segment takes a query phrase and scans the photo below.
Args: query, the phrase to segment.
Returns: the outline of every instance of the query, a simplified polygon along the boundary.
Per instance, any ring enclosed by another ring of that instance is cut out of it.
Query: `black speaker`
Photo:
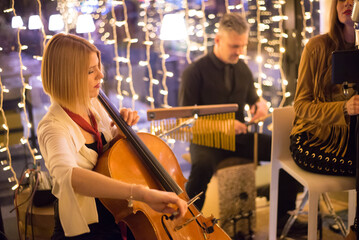
[[[336,84],[340,84],[344,82],[353,83],[359,83],[359,50],[342,50],[338,51],[334,51],[332,54],[332,82]]]

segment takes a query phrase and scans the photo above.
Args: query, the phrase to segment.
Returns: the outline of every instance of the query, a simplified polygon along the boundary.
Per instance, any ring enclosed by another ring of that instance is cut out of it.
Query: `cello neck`
[[[126,137],[139,156],[142,161],[147,168],[154,176],[166,191],[170,192],[174,192],[178,195],[182,193],[183,191],[167,172],[161,164],[133,130],[124,120],[114,105],[110,101],[101,89],[100,90],[98,97],[99,100],[111,118],[120,129]]]

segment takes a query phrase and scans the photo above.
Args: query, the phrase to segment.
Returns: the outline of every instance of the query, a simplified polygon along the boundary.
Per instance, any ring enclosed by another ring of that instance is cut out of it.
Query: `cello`
[[[109,100],[101,89],[98,98],[98,99],[114,122],[121,131],[125,137],[119,140],[109,149],[101,155],[95,168],[95,171],[107,176],[127,183],[143,185],[153,189],[175,192],[179,197],[188,202],[190,201],[187,193],[183,190],[186,180],[181,171],[177,159],[167,144],[157,137],[148,133],[135,133],[131,127],[124,121],[117,110]],[[188,204],[188,208],[185,217],[178,219],[174,219],[170,216],[155,211],[146,204],[138,201],[134,201],[132,207],[128,207],[128,200],[100,199],[103,204],[113,215],[117,223],[121,221],[125,222],[132,232],[136,240],[180,240],[184,239],[193,240],[207,239],[220,240],[232,239],[218,226],[217,220],[213,216],[209,217],[204,217],[200,211],[192,204]]]

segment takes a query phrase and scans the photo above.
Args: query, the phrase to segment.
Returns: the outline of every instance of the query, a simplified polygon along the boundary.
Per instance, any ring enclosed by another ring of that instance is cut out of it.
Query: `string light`
[[[135,102],[138,98],[138,97],[134,89],[132,78],[133,78],[132,73],[132,65],[130,60],[130,56],[131,44],[135,43],[139,40],[135,39],[131,39],[131,36],[129,31],[128,20],[127,7],[124,1],[119,1],[123,8],[124,19],[124,23],[125,33],[126,38],[122,41],[127,42],[126,50],[126,54],[128,73],[128,78],[126,78],[131,80],[128,83],[130,88],[132,99],[132,109],[135,109]],[[122,106],[122,99],[120,99],[120,106]],[[121,88],[118,88],[118,91],[121,91]]]
[[[208,37],[206,32],[206,28],[207,24],[208,24],[206,20],[205,7],[205,1],[203,0],[201,0],[201,11],[202,15],[201,22],[203,30],[203,50],[205,55],[207,54],[208,50],[207,51],[208,41]]]
[[[301,0],[300,5],[301,3],[301,10],[303,18],[303,28],[301,32],[302,40],[302,45],[304,46],[308,42],[307,33],[309,33],[309,36],[312,37],[314,36],[313,9],[313,0],[309,0],[309,12],[306,12],[305,5],[305,1],[303,0]],[[307,23],[308,19],[310,21],[310,25],[308,27]]]
[[[120,58],[118,52],[118,44],[117,31],[116,27],[121,27],[125,25],[125,23],[118,25],[116,24],[117,22],[115,11],[115,6],[117,5],[113,3],[111,7],[111,10],[112,18],[110,21],[110,22],[112,29],[113,37],[114,39],[112,44],[114,45],[115,62],[115,66],[116,72],[115,78],[117,81],[117,90],[119,102],[119,108],[122,108],[122,103],[123,97],[121,89],[121,86],[123,78],[121,75],[120,70],[119,61],[120,63]]]
[[[307,30],[310,34],[311,37],[314,37],[314,25],[313,10],[313,0],[309,0],[310,8],[310,16],[311,14],[310,21],[310,29]]]
[[[41,31],[43,39],[42,45],[42,49],[45,49],[46,41],[47,39],[46,34],[44,28],[44,24],[42,22],[42,8],[41,1],[39,0],[37,0],[38,6],[39,16],[41,23]]]
[[[148,9],[149,5],[147,0],[144,2],[146,3],[141,4],[142,8],[143,8],[144,16],[143,22],[145,26],[142,28],[145,34],[145,42],[143,43],[145,47],[146,57],[146,65],[148,73],[149,83],[149,96],[147,99],[151,99],[151,101],[149,100],[149,101],[151,108],[154,108],[154,104],[153,85],[157,82],[155,81],[154,81],[152,69],[150,62],[150,50],[153,43],[154,42],[150,41],[149,35],[148,22]]]
[[[9,148],[9,128],[7,122],[7,120],[4,109],[3,108],[3,101],[4,99],[3,94],[9,91],[3,91],[6,89],[4,85],[2,83],[1,74],[0,76],[0,91],[1,89],[0,96],[0,111],[2,118],[4,122],[2,126],[4,128],[6,132],[6,136],[5,147],[4,146],[1,150],[0,148],[0,152],[6,152],[8,160],[8,162],[6,161],[1,161],[1,165],[4,165],[8,163],[9,164],[5,167],[3,167],[3,171],[11,170],[12,174],[13,174],[13,178],[16,183],[13,187],[17,188],[18,184],[16,173],[13,168],[12,163],[12,159],[11,154]]]
[[[162,39],[160,39],[160,55],[161,61],[162,79],[162,85],[163,89],[160,90],[160,94],[164,95],[163,96],[163,106],[165,107],[169,107],[168,100],[168,89],[166,81],[167,81],[168,73],[166,66],[166,60],[168,57],[168,56],[165,52],[164,44],[164,40]],[[161,24],[163,21],[163,11],[161,10],[160,9],[159,13]]]
[[[186,59],[188,64],[191,64],[192,62],[190,55],[191,43],[190,38],[188,33],[186,36],[187,49],[186,54]],[[185,7],[185,20],[187,28],[187,32],[188,32],[189,26],[189,13],[188,0],[184,0],[183,3]]]
[[[286,35],[282,34],[284,33],[282,31],[279,35],[279,43],[280,43],[279,47],[280,51],[279,58],[279,67],[281,79],[282,99],[279,105],[279,107],[283,107],[284,104],[287,97],[289,97],[289,96],[285,94],[287,88],[288,82],[285,75],[282,63],[283,61],[283,56],[285,52],[285,49],[283,45],[283,39]],[[279,19],[279,29],[283,29],[283,23],[285,18],[283,17],[282,8],[282,3],[281,5],[280,3],[276,5],[278,9],[280,18]]]
[[[4,128],[6,131],[6,140],[5,145],[6,146],[1,149],[0,148],[1,153],[6,151],[9,162],[9,165],[3,168],[4,171],[11,170],[13,177],[16,182],[16,183],[12,188],[12,190],[15,190],[19,185],[15,172],[12,165],[12,160],[9,148],[9,128],[7,124],[7,121],[3,107],[4,93],[4,91],[5,87],[3,87],[1,79],[1,75],[0,77],[1,97],[0,101],[1,100],[0,104],[1,104],[0,110],[2,117],[4,120],[4,125],[3,123]],[[17,29],[17,37],[19,53],[18,54],[20,62],[20,76],[23,83],[23,73],[22,75],[23,68],[21,56],[22,46],[20,42],[20,32],[22,28],[20,25]],[[14,0],[12,0],[11,3],[11,11],[7,10],[3,11],[7,13],[13,12],[15,18],[16,16],[17,18],[16,12],[14,7],[15,3]],[[23,87],[22,95],[23,99],[23,101],[25,100],[25,96],[24,94],[25,88]],[[24,111],[25,118],[27,119],[26,108]],[[30,147],[29,149],[32,154],[32,151]],[[28,130],[27,133],[29,132]]]
[[[21,96],[21,100],[18,104],[18,107],[23,109],[24,116],[25,120],[24,129],[24,136],[20,140],[21,143],[25,145],[28,149],[32,157],[34,165],[36,162],[36,158],[39,158],[39,156],[35,157],[34,153],[37,149],[32,149],[28,140],[30,133],[30,128],[32,128],[32,125],[29,121],[26,105],[26,91],[30,91],[32,88],[32,86],[25,82],[23,72],[27,70],[27,67],[23,65],[22,56],[22,51],[28,49],[28,46],[22,44],[20,38],[20,31],[26,28],[19,25],[17,28],[17,37],[18,51],[18,55],[20,66],[20,77],[22,84]],[[13,190],[17,189],[19,185],[16,174],[12,166],[12,160],[9,148],[9,130],[6,118],[5,113],[2,107],[3,103],[3,93],[8,93],[9,91],[2,83],[0,78],[1,96],[1,106],[0,111],[4,121],[3,127],[6,131],[6,140],[5,147],[1,148],[1,152],[6,151],[9,161],[9,165],[3,168],[5,170],[11,170],[13,177],[8,178],[17,183],[12,187],[12,191]],[[48,37],[46,36],[42,22],[40,27],[43,36],[42,49],[44,49]],[[12,7],[3,11],[6,13],[13,13],[14,17],[17,17],[16,11],[14,7],[14,0],[11,3]],[[39,15],[40,21],[42,16],[41,7],[41,1],[37,0],[39,8]],[[34,57],[34,59],[39,59],[39,57]]]
[[[77,17],[78,17],[78,13],[77,9],[80,7],[81,1],[73,0],[57,0],[57,9],[61,14],[64,24],[65,29],[65,33],[69,33],[70,30],[76,27]]]
[[[20,34],[21,28],[18,28],[17,31],[18,54],[20,66],[20,77],[22,84],[22,89],[21,94],[22,96],[21,101],[19,104],[23,110],[24,115],[25,119],[25,123],[26,123],[24,127],[25,131],[25,135],[21,138],[26,140],[22,143],[26,145],[32,157],[34,165],[36,162],[33,149],[32,149],[28,140],[30,133],[30,131],[31,125],[29,121],[28,116],[26,105],[26,90],[31,90],[26,87],[27,85],[24,80],[23,71],[25,66],[23,65],[22,56],[21,54],[23,49],[23,45],[21,43],[20,38]],[[14,0],[12,0],[12,7],[14,16],[17,16],[16,13],[14,6]]]
[[[225,0],[225,5],[226,13],[229,13],[230,12],[230,8],[228,0]]]
[[[262,22],[261,24],[261,4],[265,4],[260,1],[257,0],[257,9],[256,13],[257,25],[257,54],[256,61],[258,65],[258,86],[257,93],[260,98],[262,95],[262,69],[263,57],[261,56],[262,52],[261,32],[262,31],[264,31],[263,24]]]

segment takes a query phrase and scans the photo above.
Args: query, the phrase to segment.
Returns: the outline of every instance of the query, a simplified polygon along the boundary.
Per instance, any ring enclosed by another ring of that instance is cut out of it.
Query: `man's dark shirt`
[[[235,76],[232,84],[233,88],[230,92],[225,86],[224,81],[224,74],[225,64],[216,57],[213,52],[211,52],[188,66],[183,72],[179,92],[179,105],[184,106],[201,105],[222,104],[237,103],[239,107],[236,113],[236,119],[244,123],[244,108],[245,104],[253,105],[258,100],[258,96],[254,85],[252,73],[246,64],[240,59],[237,63],[233,65],[234,69],[233,74]]]
[[[256,93],[252,74],[247,65],[241,59],[234,66],[234,83],[232,83],[233,88],[230,92],[225,85],[225,64],[222,62],[211,52],[190,65],[183,73],[179,93],[179,105],[200,105],[219,104],[236,103],[240,106],[236,114],[236,119],[244,123],[244,108],[245,104],[253,105],[259,99]],[[190,148],[191,159],[192,163],[191,168],[191,172],[186,185],[186,190],[190,198],[195,197],[199,192],[204,192],[200,199],[196,201],[195,205],[201,210],[204,203],[207,186],[218,165],[223,159],[237,157],[247,159],[253,159],[253,152],[254,136],[252,132],[247,134],[237,134],[235,139],[236,145],[236,151],[234,152],[213,148],[203,146],[191,143]],[[287,211],[295,209],[295,200],[300,188],[298,183],[291,177],[287,174],[281,174],[279,181],[283,183],[279,189],[279,195],[284,197],[279,197],[278,210],[278,218],[283,218],[287,219]],[[260,151],[258,151],[258,161],[269,161],[271,152],[271,139],[270,135],[258,134],[258,146],[260,146]]]

